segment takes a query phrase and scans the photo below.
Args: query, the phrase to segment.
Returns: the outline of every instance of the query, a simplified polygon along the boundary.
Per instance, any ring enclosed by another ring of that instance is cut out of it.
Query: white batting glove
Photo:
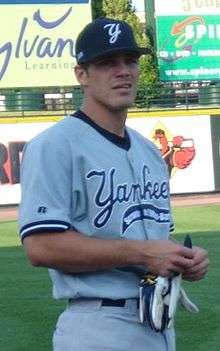
[[[171,327],[173,325],[176,309],[179,301],[187,311],[192,312],[198,312],[199,310],[197,306],[190,301],[181,285],[181,274],[173,278],[166,278],[158,276],[158,277],[148,274],[143,279],[140,284],[140,319],[141,323],[149,325],[154,331],[159,332]]]

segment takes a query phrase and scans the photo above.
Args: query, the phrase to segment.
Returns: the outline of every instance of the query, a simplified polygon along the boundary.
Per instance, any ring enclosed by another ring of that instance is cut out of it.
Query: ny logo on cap
[[[109,37],[110,35],[109,43],[112,44],[116,42],[120,33],[121,33],[120,26],[120,25],[118,22],[117,24],[113,23],[111,24],[107,24],[104,26],[104,30],[105,28],[109,28],[108,33]]]

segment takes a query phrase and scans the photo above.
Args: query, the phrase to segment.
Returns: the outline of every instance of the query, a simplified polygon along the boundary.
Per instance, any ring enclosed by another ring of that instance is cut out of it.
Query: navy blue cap
[[[141,47],[138,46],[135,40],[132,28],[128,23],[124,21],[107,18],[99,18],[88,24],[80,33],[76,41],[75,52],[76,56],[76,60],[78,64],[88,63],[100,57],[120,51],[125,51],[137,53],[139,55],[150,53],[150,49]]]

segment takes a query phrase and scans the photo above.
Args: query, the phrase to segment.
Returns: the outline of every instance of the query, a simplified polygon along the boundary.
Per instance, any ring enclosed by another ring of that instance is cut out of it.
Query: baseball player
[[[204,277],[208,264],[207,252],[201,248],[195,247],[191,249],[169,240],[169,233],[173,228],[170,206],[168,178],[166,166],[155,146],[135,131],[125,127],[128,107],[134,102],[138,77],[138,60],[141,55],[148,53],[148,49],[138,47],[131,28],[126,22],[105,18],[100,18],[87,25],[79,35],[76,44],[76,61],[75,74],[84,92],[84,99],[81,109],[72,115],[68,116],[30,141],[25,149],[21,172],[22,200],[20,206],[20,233],[23,244],[30,261],[35,266],[48,267],[53,286],[53,296],[57,299],[67,299],[67,307],[58,320],[53,338],[53,351],[122,351],[175,351],[175,340],[173,327],[157,333],[147,325],[141,324],[138,315],[139,306],[138,301],[140,279],[146,271],[164,277],[170,277],[179,273],[188,280],[198,280]]]

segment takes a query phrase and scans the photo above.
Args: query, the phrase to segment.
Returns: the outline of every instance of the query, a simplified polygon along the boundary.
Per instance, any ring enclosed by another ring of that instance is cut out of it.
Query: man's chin
[[[114,104],[113,106],[112,104],[112,110],[119,111],[125,110],[133,106],[134,102],[133,100],[131,101],[121,101],[117,103],[116,101]]]

